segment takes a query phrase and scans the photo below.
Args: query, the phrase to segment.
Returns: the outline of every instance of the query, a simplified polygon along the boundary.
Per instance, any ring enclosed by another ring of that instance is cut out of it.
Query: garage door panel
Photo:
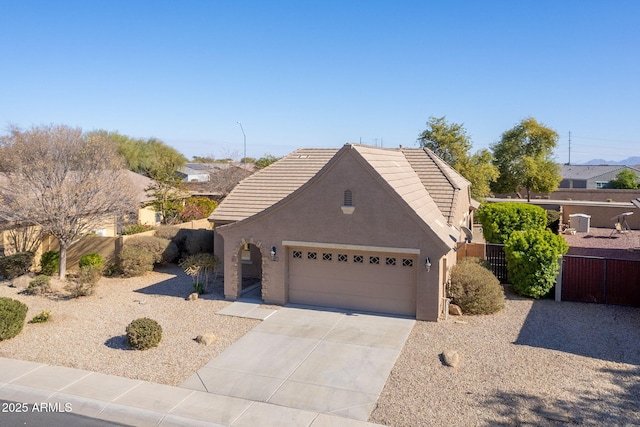
[[[315,305],[320,305],[397,314],[415,315],[416,272],[416,261],[414,257],[396,254],[320,249],[291,248],[289,252],[289,298],[291,302]],[[377,264],[370,262],[378,260]]]

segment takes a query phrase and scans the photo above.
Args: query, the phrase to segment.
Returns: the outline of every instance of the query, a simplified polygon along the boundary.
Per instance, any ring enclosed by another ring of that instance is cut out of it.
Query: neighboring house
[[[435,321],[445,316],[447,271],[456,261],[454,246],[465,238],[460,226],[471,226],[473,209],[469,182],[428,149],[387,149],[348,144],[340,149],[300,149],[240,182],[209,218],[215,228],[215,253],[223,261],[225,297],[232,300],[241,297],[243,286],[255,279],[261,282],[263,300],[268,303],[298,303],[414,316],[419,319]]]
[[[610,181],[615,180],[617,175],[623,170],[630,170],[635,172],[640,176],[640,169],[628,166],[618,165],[562,165],[561,175],[562,179],[558,187],[562,189],[570,188],[581,189],[598,189],[611,188]]]
[[[209,172],[211,168],[207,165],[199,163],[188,163],[178,171],[178,175],[186,182],[206,182],[210,180],[210,176]]]

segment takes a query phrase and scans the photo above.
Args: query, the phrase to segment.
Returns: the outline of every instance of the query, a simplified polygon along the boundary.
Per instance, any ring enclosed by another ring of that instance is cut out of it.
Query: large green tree
[[[481,200],[490,195],[490,183],[498,178],[497,168],[491,163],[492,157],[491,153],[486,149],[480,150],[471,155],[472,142],[463,125],[446,121],[446,116],[440,117],[430,116],[426,124],[428,128],[419,134],[418,141],[421,146],[431,150],[455,169],[471,183],[471,197]]]
[[[609,182],[614,189],[634,189],[638,188],[639,184],[639,180],[638,175],[635,171],[628,169],[623,169],[617,174],[615,179]]]
[[[521,190],[525,188],[528,201],[532,191],[545,193],[553,191],[557,188],[561,180],[560,167],[552,158],[559,137],[558,133],[531,117],[527,117],[511,129],[503,133],[500,141],[492,145],[493,155],[493,163],[498,169],[500,176],[491,186],[492,190],[497,193],[515,193],[522,199]]]

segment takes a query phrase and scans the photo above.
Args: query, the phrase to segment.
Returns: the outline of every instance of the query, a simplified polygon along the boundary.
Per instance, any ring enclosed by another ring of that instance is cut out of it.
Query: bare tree
[[[58,239],[60,247],[60,279],[64,279],[66,274],[66,254],[69,247],[87,233],[103,227],[116,216],[130,213],[135,209],[136,195],[123,167],[123,160],[118,154],[114,145],[104,136],[96,133],[84,134],[80,128],[50,125],[35,127],[24,131],[14,126],[10,127],[7,135],[0,137],[0,171],[3,175],[0,180],[0,222],[39,227],[44,232]]]

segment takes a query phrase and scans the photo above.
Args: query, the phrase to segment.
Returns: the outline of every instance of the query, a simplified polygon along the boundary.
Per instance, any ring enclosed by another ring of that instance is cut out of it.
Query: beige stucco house
[[[431,151],[417,148],[387,149],[348,144],[339,149],[300,149],[242,181],[209,217],[215,232],[215,253],[223,261],[225,297],[232,300],[240,297],[248,277],[260,280],[262,299],[268,303],[297,303],[414,316],[418,319],[435,321],[443,317],[446,304],[445,286],[448,270],[455,262],[454,247],[465,238],[460,226],[471,226],[473,205],[467,181]]]

